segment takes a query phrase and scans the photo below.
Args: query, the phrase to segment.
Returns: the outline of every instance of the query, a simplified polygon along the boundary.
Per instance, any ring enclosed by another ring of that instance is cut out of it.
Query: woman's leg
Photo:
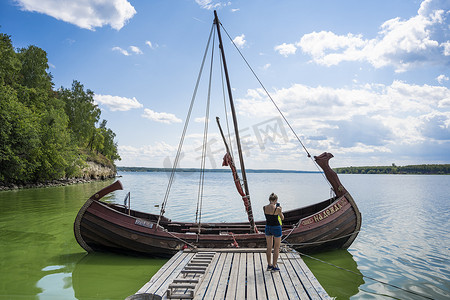
[[[273,265],[274,267],[278,265],[277,264],[279,254],[279,250],[281,242],[281,237],[274,237],[274,244],[273,261]]]
[[[267,262],[270,267],[272,264],[272,250],[273,240],[273,236],[268,236],[266,235],[267,248],[266,251]]]

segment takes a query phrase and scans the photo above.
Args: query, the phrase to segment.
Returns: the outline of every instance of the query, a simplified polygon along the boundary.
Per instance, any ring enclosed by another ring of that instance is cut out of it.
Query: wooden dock
[[[304,262],[298,253],[290,249],[285,252],[280,253],[279,263],[280,272],[273,273],[266,270],[267,265],[265,249],[256,249],[234,248],[232,249],[201,249],[180,251],[171,258],[136,294],[130,296],[125,300],[132,300],[143,299],[147,300],[166,299],[249,299],[331,299]]]

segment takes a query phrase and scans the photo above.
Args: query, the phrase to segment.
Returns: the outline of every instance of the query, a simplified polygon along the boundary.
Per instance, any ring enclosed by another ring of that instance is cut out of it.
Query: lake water
[[[330,295],[339,299],[425,299],[403,290],[413,291],[433,299],[450,299],[450,176],[386,175],[340,175],[341,180],[356,201],[363,216],[361,232],[349,249],[316,254],[314,257],[352,271],[348,272],[310,258],[304,258],[307,264]],[[108,254],[87,254],[77,244],[73,235],[73,222],[78,211],[88,197],[112,181],[60,187],[0,192],[0,299],[122,299],[136,292],[167,260],[131,257]],[[255,219],[263,219],[262,208],[271,192],[277,193],[284,210],[306,205],[326,199],[330,196],[328,184],[320,174],[297,174],[249,173],[248,177]],[[246,221],[246,215],[229,173],[206,173],[201,221]],[[121,180],[125,190],[116,192],[106,199],[121,204],[127,191],[131,191],[131,208],[157,213],[165,194],[168,177],[167,173],[133,173],[123,172]],[[199,177],[199,173],[178,173],[167,204],[166,216],[174,220],[195,221]],[[397,289],[372,280],[368,277],[403,288]]]

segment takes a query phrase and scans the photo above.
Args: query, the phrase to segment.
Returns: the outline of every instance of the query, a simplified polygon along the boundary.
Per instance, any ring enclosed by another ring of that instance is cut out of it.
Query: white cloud
[[[63,21],[70,23],[82,28],[93,30],[98,27],[102,27],[108,25],[117,30],[120,30],[136,13],[134,7],[126,0],[99,1],[97,0],[79,0],[75,1],[71,0],[16,0],[23,10],[42,13]]]
[[[105,105],[112,111],[127,111],[129,110],[143,107],[143,106],[135,97],[131,98],[122,97],[118,96],[107,95],[95,94],[94,97],[94,101],[97,103]]]
[[[113,51],[117,51],[126,56],[129,56],[133,54],[138,55],[144,54],[143,53],[143,52],[139,47],[135,46],[129,46],[129,48],[130,52],[120,47],[116,46],[112,48]]]
[[[144,43],[152,49],[154,49],[158,48],[158,44],[153,44],[150,40],[149,42],[148,40]]]
[[[116,46],[112,48],[113,51],[117,51],[126,56],[129,56],[130,54],[127,50],[123,49],[120,47],[118,47]]]
[[[274,47],[274,50],[278,52],[280,54],[286,57],[290,55],[291,55],[295,54],[297,49],[295,45],[293,44],[288,44],[284,43],[280,45]]]
[[[154,112],[153,110],[149,109],[144,109],[144,115],[143,113],[142,117],[158,122],[165,123],[165,124],[178,123],[182,122],[182,120],[176,117],[174,114],[162,112],[163,113]]]
[[[409,84],[401,81],[395,81],[390,84],[376,84],[356,85],[351,88],[335,88],[324,86],[311,86],[295,84],[287,88],[275,90],[272,96],[308,149],[311,154],[316,155],[328,150],[334,154],[339,165],[382,165],[390,164],[445,163],[450,160],[450,89],[442,86],[422,85]],[[304,159],[300,144],[293,139],[288,127],[283,122],[273,106],[262,89],[250,89],[244,98],[236,100],[237,110],[245,114],[248,122],[241,132],[245,141],[244,152],[247,168],[313,169]],[[136,166],[170,166],[177,146],[158,143],[154,145],[141,147],[119,147],[123,165]],[[203,135],[200,131],[187,134],[180,167],[198,167]],[[208,134],[210,151],[207,161],[211,168],[219,167],[224,150],[221,138],[217,133]],[[204,121],[204,118],[196,118],[196,122]],[[257,130],[262,135],[258,138],[256,134]],[[287,135],[282,134],[282,126]]]
[[[131,46],[129,47],[132,52],[136,54],[143,54],[143,53],[139,47],[135,46]]]
[[[297,43],[283,44],[276,47],[276,51],[285,56],[294,54],[297,48],[301,48],[304,53],[309,54],[314,62],[327,66],[336,65],[345,61],[365,61],[371,64],[376,68],[393,65],[397,72],[403,72],[413,67],[427,63],[448,63],[450,54],[450,42],[445,40],[449,30],[446,11],[450,10],[450,2],[438,0],[426,0],[421,3],[418,14],[406,20],[402,20],[398,17],[386,21],[381,25],[377,37],[371,39],[365,38],[361,35],[349,33],[345,35],[338,35],[329,31],[314,32],[304,35]]]
[[[194,122],[199,123],[205,123],[205,117],[197,117],[199,118],[195,118],[194,121]]]
[[[118,148],[119,155],[121,156],[121,160],[120,164],[125,166],[146,167],[163,167],[163,163],[164,159],[171,155],[175,152],[176,148],[164,142],[158,142],[153,145],[148,145],[136,147],[137,146],[123,145],[119,145]]]
[[[435,79],[441,84],[444,83],[444,82],[449,80],[449,77],[446,76],[442,74],[440,75]]]
[[[239,48],[243,48],[244,47],[246,43],[245,36],[244,34],[239,35],[241,36],[237,36],[233,39],[233,43]]]
[[[264,70],[266,70],[270,68],[271,65],[272,64],[268,63],[266,64],[261,68]]]
[[[444,49],[443,54],[446,56],[450,56],[450,41],[446,41],[446,42],[441,44],[441,45]]]
[[[361,47],[366,44],[359,35],[356,36],[350,33],[344,36],[340,36],[330,32],[320,31],[322,32],[315,32],[304,35],[296,45],[300,47],[306,53],[310,54],[315,62],[329,66],[337,64],[343,60],[357,60],[361,59]],[[343,51],[339,53],[336,51]]]
[[[395,81],[389,85],[377,84],[358,86],[351,88],[312,87],[300,84],[295,84],[288,88],[276,90],[271,95],[297,132],[303,136],[308,148],[312,148],[313,152],[325,149],[338,153],[347,153],[351,150],[354,154],[373,153],[391,153],[399,155],[398,149],[409,150],[420,146],[433,145],[435,151],[443,152],[450,142],[449,130],[450,126],[450,89],[441,86],[421,85],[410,84],[400,81]],[[266,118],[277,114],[276,110],[262,89],[249,90],[244,99],[237,99],[238,110],[247,117]]]
[[[230,2],[226,1],[222,1],[204,0],[195,0],[195,1],[200,7],[204,9],[211,10],[218,8],[227,6],[231,4]]]

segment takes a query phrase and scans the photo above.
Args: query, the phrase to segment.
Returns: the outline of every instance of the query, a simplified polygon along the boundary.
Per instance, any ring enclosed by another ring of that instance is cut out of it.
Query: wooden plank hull
[[[236,243],[241,247],[250,248],[265,248],[264,221],[255,222],[261,233],[251,233],[249,223],[207,223],[201,224],[200,232],[197,224],[182,222],[175,222],[163,217],[157,227],[157,220],[159,216],[131,210],[129,215],[125,208],[119,205],[109,204],[100,201],[101,197],[117,189],[122,189],[122,184],[118,181],[92,196],[81,208],[75,220],[74,231],[77,242],[88,252],[96,251],[155,256],[171,256],[185,247],[212,248],[230,248],[235,247]],[[310,206],[285,212],[285,217],[282,240],[301,252],[315,252],[333,249],[348,248],[356,237],[361,226],[361,215],[351,195],[347,193],[339,197],[330,199]]]

